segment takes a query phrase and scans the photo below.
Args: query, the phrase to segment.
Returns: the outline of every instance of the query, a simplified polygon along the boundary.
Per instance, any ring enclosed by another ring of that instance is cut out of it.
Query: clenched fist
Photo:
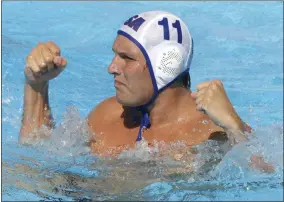
[[[44,43],[39,43],[31,52],[27,57],[26,60],[25,70],[24,70],[27,82],[31,84],[40,84],[56,77],[60,74],[66,65],[68,61],[64,58],[60,56],[60,50],[58,46],[54,43],[51,41]]]
[[[212,121],[217,125],[225,129],[242,130],[243,124],[233,107],[227,96],[222,83],[220,80],[212,80],[214,81],[209,81],[201,83],[197,85],[197,92],[194,92],[191,94],[194,99],[197,106],[197,110],[201,111],[207,114]]]

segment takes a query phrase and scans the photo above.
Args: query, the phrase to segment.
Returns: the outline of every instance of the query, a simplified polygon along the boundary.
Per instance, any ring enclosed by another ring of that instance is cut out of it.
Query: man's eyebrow
[[[115,54],[116,53],[120,55],[124,55],[131,58],[135,58],[135,56],[131,53],[123,51],[120,52],[115,50],[113,47],[112,50]]]
[[[126,55],[127,53],[122,51],[120,52],[116,50],[113,48],[112,47],[112,51],[115,53],[122,54]]]

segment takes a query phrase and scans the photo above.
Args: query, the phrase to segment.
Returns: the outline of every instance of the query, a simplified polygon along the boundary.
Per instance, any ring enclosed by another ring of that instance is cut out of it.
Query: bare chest
[[[201,123],[198,120],[189,122],[188,121],[180,122],[174,122],[153,127],[143,130],[142,137],[147,141],[149,145],[153,145],[155,141],[156,142],[161,142],[168,143],[172,142],[181,141],[188,145],[194,145],[199,144],[207,140],[210,135],[212,131],[209,125],[207,126]],[[122,121],[117,121],[107,126],[103,126],[98,127],[94,130],[95,134],[94,136],[95,142],[92,147],[95,148],[95,151],[100,152],[108,148],[117,150],[115,152],[119,152],[127,147],[134,147],[140,128],[139,125],[131,127],[126,127]]]

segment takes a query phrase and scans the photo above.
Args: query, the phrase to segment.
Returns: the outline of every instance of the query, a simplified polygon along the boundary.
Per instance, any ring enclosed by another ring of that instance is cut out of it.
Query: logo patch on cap
[[[144,18],[137,16],[139,15],[136,15],[132,17],[127,20],[127,21],[123,24],[128,26],[137,32],[140,27],[145,21],[145,19],[142,19]]]

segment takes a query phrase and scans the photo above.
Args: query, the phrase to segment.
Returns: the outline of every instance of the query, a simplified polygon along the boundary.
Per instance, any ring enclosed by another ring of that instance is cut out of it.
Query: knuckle
[[[48,63],[51,63],[53,60],[53,56],[52,55],[48,55],[45,57],[45,61]]]
[[[32,66],[31,69],[34,73],[38,73],[40,71],[38,67],[34,66]]]
[[[46,42],[48,43],[46,44],[57,45],[53,42],[55,41],[50,40]]]
[[[212,82],[210,86],[211,88],[210,87],[209,91],[212,90],[216,90],[218,85],[217,83],[213,82],[213,84]]]
[[[44,45],[44,43],[40,42],[37,44],[37,47],[43,47]]]
[[[214,80],[210,83],[209,88],[209,92],[211,90],[215,90],[221,86],[222,86],[222,82],[219,80]]]
[[[42,68],[46,67],[46,63],[42,61],[40,62],[38,63],[40,64],[38,64],[40,68]]]
[[[50,40],[50,41],[47,42],[47,43],[53,52],[54,54],[59,55],[60,53],[60,49],[54,42]]]
[[[222,86],[223,85],[221,80],[218,79],[214,81],[215,84],[219,86]]]
[[[60,55],[60,49],[56,47],[54,50],[54,51],[56,55]]]
[[[26,58],[27,61],[30,61],[34,59],[34,56],[31,54],[29,54]]]

